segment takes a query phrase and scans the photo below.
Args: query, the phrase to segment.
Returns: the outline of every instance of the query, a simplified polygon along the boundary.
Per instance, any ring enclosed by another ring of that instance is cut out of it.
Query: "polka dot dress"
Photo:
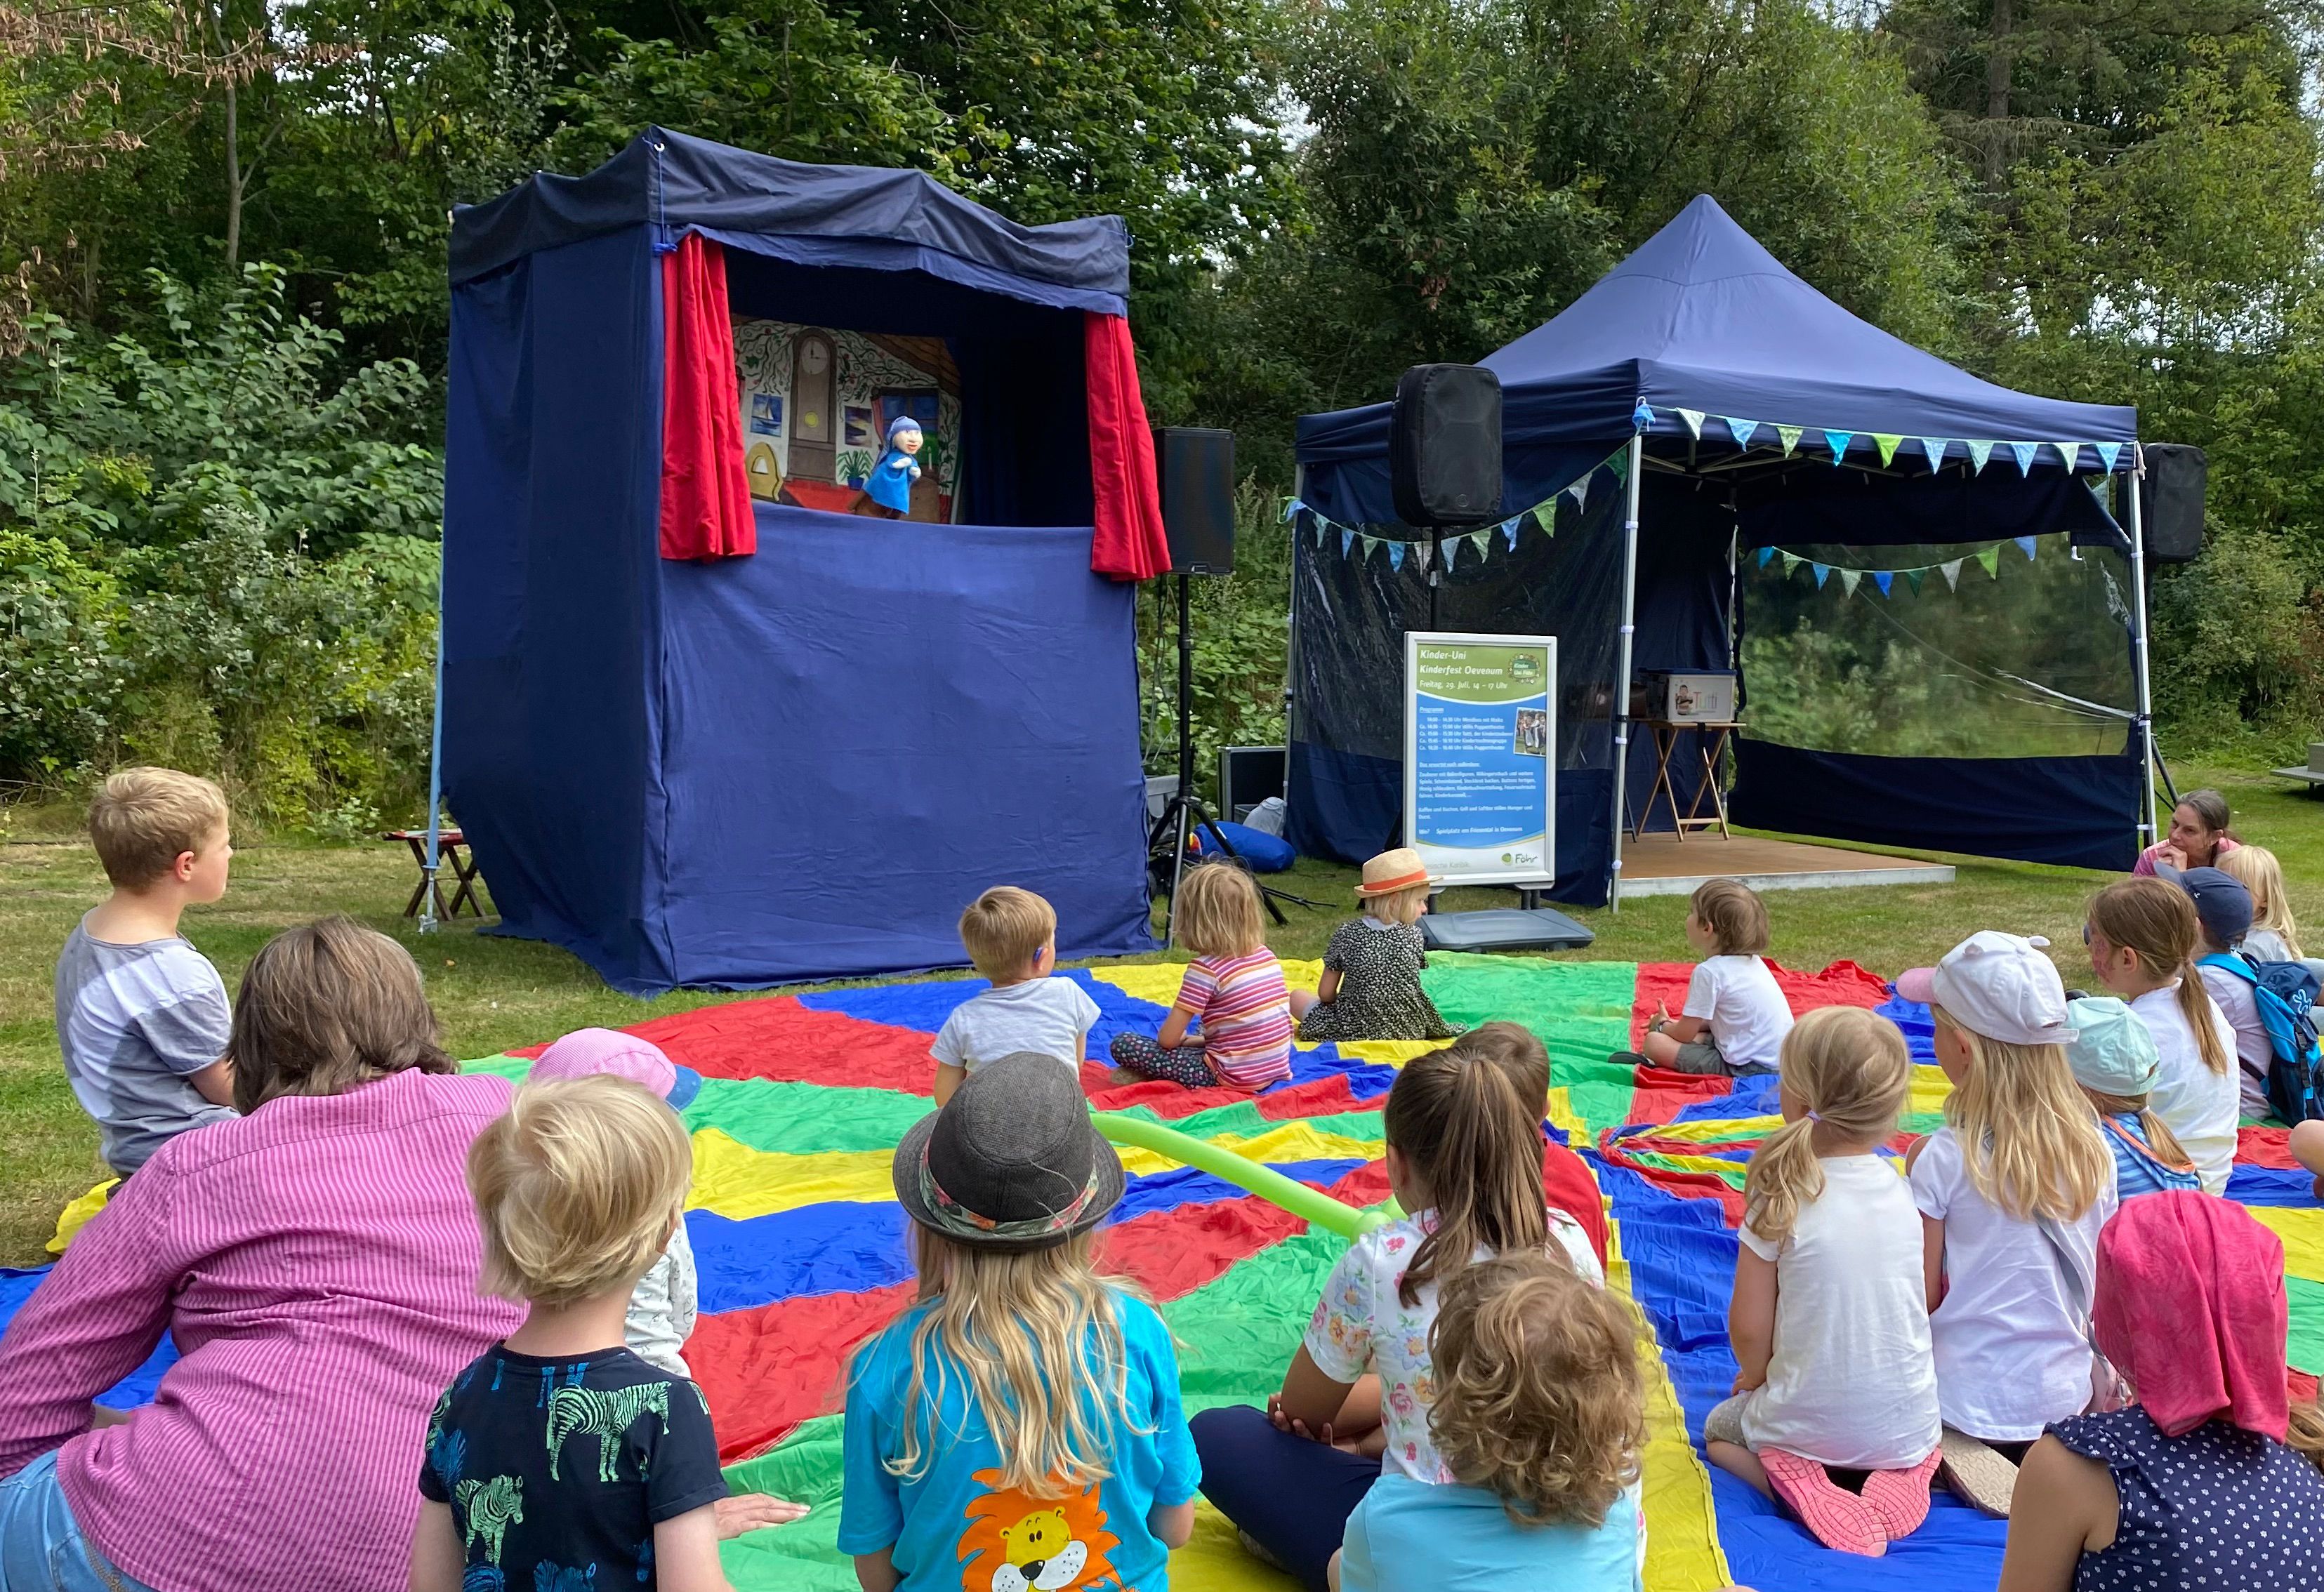
[[[1323,961],[1325,969],[1341,972],[1342,982],[1334,1000],[1314,1007],[1298,1028],[1298,1038],[1310,1043],[1330,1040],[1429,1040],[1455,1038],[1462,1031],[1443,1019],[1420,985],[1419,974],[1427,962],[1418,925],[1380,925],[1367,918],[1343,923],[1332,936]]]
[[[2134,1409],[2055,1422],[2049,1430],[2072,1451],[2109,1466],[2120,1497],[2120,1521],[2115,1543],[2104,1551],[2080,1556],[2075,1592],[2151,1592],[2157,1588],[2202,1588],[2204,1592],[2289,1592],[2316,1587],[2324,1558],[2324,1474],[2285,1445],[2215,1420],[2177,1438],[2165,1438],[2142,1410]]]

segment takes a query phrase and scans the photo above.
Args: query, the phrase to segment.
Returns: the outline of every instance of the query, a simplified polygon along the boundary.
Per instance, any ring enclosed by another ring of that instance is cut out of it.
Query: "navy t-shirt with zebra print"
[[[430,1422],[419,1486],[425,1498],[449,1505],[466,1558],[463,1592],[626,1592],[654,1587],[653,1527],[726,1495],[706,1402],[694,1383],[668,1375],[623,1348],[605,1350],[578,1360],[549,1360],[498,1347],[472,1362],[442,1397]]]

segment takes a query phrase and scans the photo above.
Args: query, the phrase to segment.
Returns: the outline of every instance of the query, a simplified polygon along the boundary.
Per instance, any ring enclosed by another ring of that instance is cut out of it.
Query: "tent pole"
[[[439,817],[441,796],[441,750],[444,713],[444,682],[446,563],[443,538],[439,529],[438,619],[434,672],[429,798],[421,916],[416,929],[422,934],[435,932],[439,925],[436,914],[439,858]]]
[[[2144,474],[2143,448],[2133,441],[2133,468],[2129,480],[2129,522],[2135,624],[2133,640],[2136,676],[2139,751],[2144,800],[2140,814],[2139,849],[2143,851],[2155,841],[2157,822],[2153,772],[2155,751],[2153,732],[2145,560],[2140,484]]]
[[[1628,758],[1640,491],[1643,470],[1643,433],[1634,435],[1629,446],[1624,540],[1624,561],[1618,667],[1613,705],[1613,795],[1609,906],[1618,913],[1626,808]]]

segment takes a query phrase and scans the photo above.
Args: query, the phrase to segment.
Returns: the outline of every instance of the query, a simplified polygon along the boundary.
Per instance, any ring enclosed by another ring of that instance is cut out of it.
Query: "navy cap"
[[[2222,947],[2232,948],[2241,943],[2250,930],[2255,912],[2249,889],[2239,880],[2218,868],[2207,867],[2183,870],[2174,880],[2191,898],[2209,941]]]

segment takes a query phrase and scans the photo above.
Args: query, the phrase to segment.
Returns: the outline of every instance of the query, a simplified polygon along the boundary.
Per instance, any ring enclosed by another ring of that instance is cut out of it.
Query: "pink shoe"
[[[1780,1450],[1766,1448],[1757,1454],[1778,1498],[1791,1508],[1819,1542],[1837,1551],[1869,1557],[1885,1556],[1888,1540],[1880,1513],[1865,1498],[1850,1493],[1833,1483],[1821,1464]]]
[[[1934,1451],[1913,1468],[1875,1471],[1867,1478],[1861,1499],[1879,1515],[1887,1539],[1892,1541],[1910,1535],[1923,1524],[1930,1509],[1930,1486],[1941,1458],[1941,1451]]]

